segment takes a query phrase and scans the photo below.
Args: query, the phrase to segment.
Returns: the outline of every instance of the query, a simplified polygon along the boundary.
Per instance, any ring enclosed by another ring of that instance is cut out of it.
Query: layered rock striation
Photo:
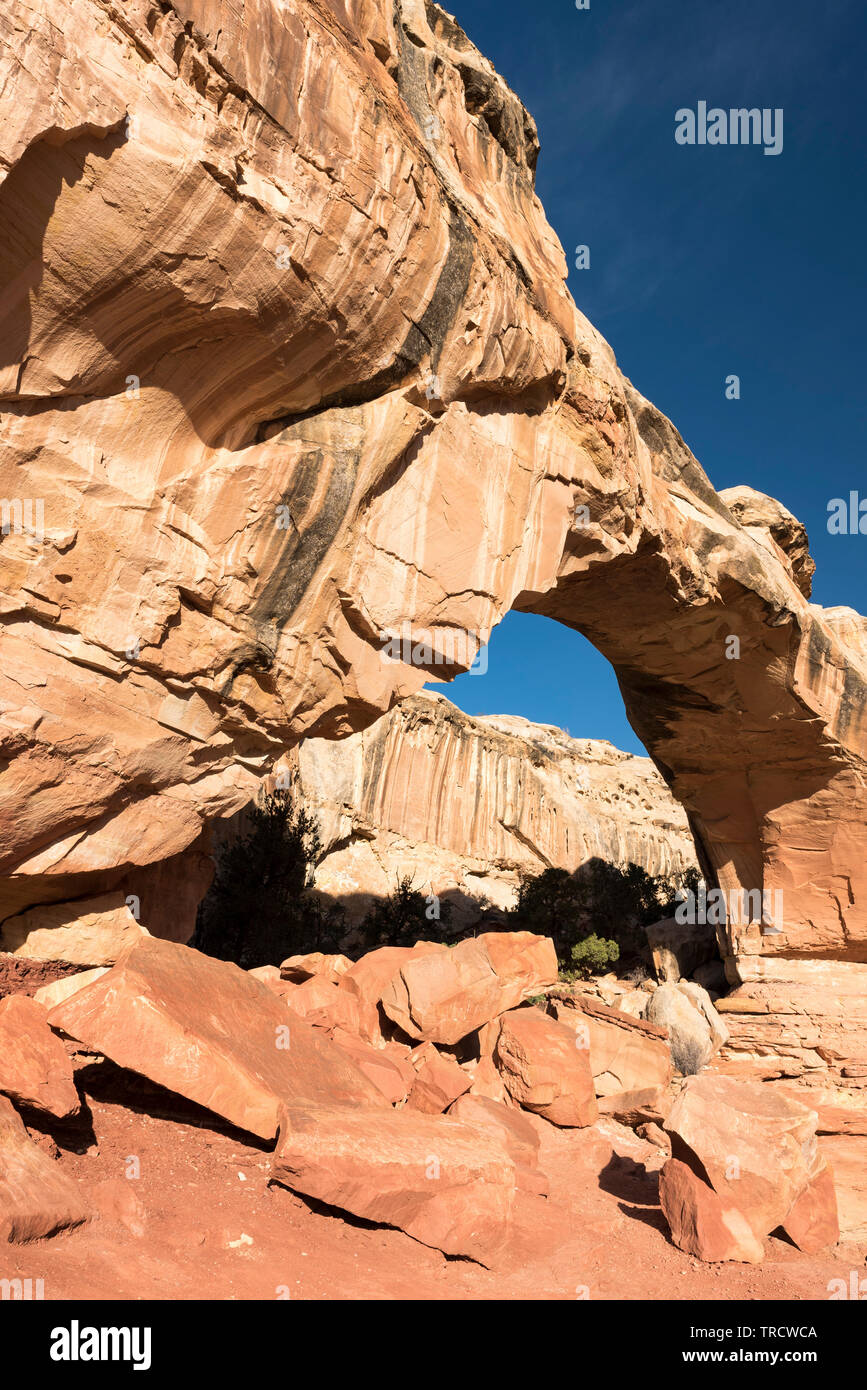
[[[532,118],[445,11],[421,0],[249,0],[241,9],[215,0],[137,0],[121,9],[98,0],[10,0],[0,16],[0,499],[0,749],[0,914],[118,891],[157,901],[140,918],[150,933],[172,934],[172,891],[200,861],[203,826],[243,805],[277,757],[303,738],[355,734],[427,681],[464,669],[510,607],[546,615],[584,633],[614,665],[632,724],[688,818],[704,870],[725,891],[783,893],[782,925],[771,935],[752,910],[720,931],[732,983],[761,960],[867,963],[864,619],[811,604],[803,535],[767,498],[718,495],[673,425],[620,374],[613,353],[568,296],[565,258],[533,189],[538,143]],[[434,656],[389,662],[383,648],[405,625]]]
[[[520,875],[557,867],[571,871],[593,858],[620,865],[638,864],[654,875],[674,876],[695,863],[695,852],[685,813],[671,795],[649,759],[626,754],[604,740],[576,739],[557,729],[509,716],[467,716],[441,695],[428,691],[409,698],[369,728],[344,740],[306,739],[281,763],[306,806],[316,815],[324,850],[316,871],[316,887],[346,904],[350,915],[362,915],[372,898],[388,895],[402,876],[451,903],[455,921],[476,919],[486,907],[507,908],[513,906]]]

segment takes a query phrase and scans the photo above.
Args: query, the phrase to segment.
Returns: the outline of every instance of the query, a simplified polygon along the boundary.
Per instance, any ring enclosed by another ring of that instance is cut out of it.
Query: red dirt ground
[[[541,1164],[551,1180],[550,1200],[523,1196],[516,1234],[490,1271],[466,1260],[450,1260],[395,1230],[373,1227],[311,1204],[282,1187],[268,1187],[268,1150],[183,1101],[112,1066],[79,1057],[79,1080],[88,1095],[88,1117],[54,1133],[63,1169],[76,1176],[102,1209],[138,1208],[124,1222],[109,1214],[89,1225],[31,1245],[2,1247],[0,1277],[43,1278],[45,1300],[138,1300],[363,1299],[634,1300],[827,1300],[829,1280],[863,1273],[867,1247],[841,1246],[832,1254],[810,1257],[772,1237],[763,1266],[702,1265],[671,1246],[657,1199],[657,1173],[663,1154],[610,1121],[585,1131],[559,1131],[540,1120]],[[128,1157],[139,1159],[140,1177],[125,1178]],[[54,1153],[53,1140],[29,1124],[32,1135]]]

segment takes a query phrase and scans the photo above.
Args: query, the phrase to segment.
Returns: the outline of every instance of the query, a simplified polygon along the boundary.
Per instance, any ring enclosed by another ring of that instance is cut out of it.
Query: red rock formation
[[[168,11],[142,0],[115,11],[85,0],[10,1],[0,16],[1,493],[3,498],[0,827],[3,918],[33,905],[137,888],[163,860],[200,856],[202,825],[244,803],[273,759],[305,734],[335,736],[358,730],[433,675],[462,669],[508,608],[545,614],[583,632],[615,666],[631,722],[689,817],[703,865],[724,890],[783,891],[783,929],[763,936],[755,911],[725,929],[732,980],[754,956],[867,962],[865,895],[865,640],[858,616],[809,604],[803,537],[779,514],[718,496],[673,426],[620,375],[611,350],[575,308],[565,288],[565,259],[532,188],[537,142],[532,118],[450,17],[422,0],[331,0],[322,4],[177,0]],[[406,624],[420,643],[422,665],[384,662],[383,645]],[[172,884],[142,925],[171,934]]]

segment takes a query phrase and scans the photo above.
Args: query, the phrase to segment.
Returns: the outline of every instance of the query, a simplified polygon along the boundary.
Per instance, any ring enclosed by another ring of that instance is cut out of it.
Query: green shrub
[[[632,864],[622,868],[595,857],[570,874],[566,869],[549,868],[537,875],[525,875],[521,880],[517,902],[509,914],[508,927],[514,930],[527,930],[553,938],[558,958],[567,973],[572,969],[572,948],[592,934],[617,943],[622,957],[636,957],[646,946],[645,927],[660,918],[673,914],[677,886],[694,887],[698,879],[697,871],[691,870],[677,879],[649,875],[642,867]]]
[[[620,948],[615,941],[602,938],[593,932],[582,941],[572,946],[571,957],[576,976],[583,979],[603,972],[609,963],[615,963],[620,958]]]

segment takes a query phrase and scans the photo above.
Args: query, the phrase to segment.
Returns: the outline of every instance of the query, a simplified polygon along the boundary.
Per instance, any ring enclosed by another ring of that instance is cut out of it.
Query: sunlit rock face
[[[639,865],[652,874],[673,877],[696,863],[686,816],[648,759],[624,753],[605,740],[576,739],[558,729],[510,716],[469,717],[438,693],[424,692],[409,698],[369,728],[344,740],[306,739],[281,764],[319,824],[324,851],[316,869],[316,887],[346,904],[349,920],[363,916],[372,899],[392,893],[398,880],[409,876],[417,888],[451,903],[453,927],[475,923],[486,910],[513,907],[521,873],[537,874],[551,866],[571,871],[591,860]]]
[[[736,922],[722,933],[731,971],[752,954],[867,960],[864,904],[866,646],[859,617],[809,604],[803,538],[765,503],[726,505],[671,424],[622,377],[609,347],[576,309],[565,286],[566,261],[533,190],[537,143],[533,120],[447,14],[420,0],[247,0],[243,8],[216,0],[105,7],[94,0],[9,0],[0,15],[0,312],[2,655],[2,915],[48,900],[93,896],[174,856],[201,855],[202,826],[248,800],[264,770],[304,735],[336,737],[360,730],[444,668],[383,661],[382,646],[406,622],[460,670],[510,607],[547,615],[583,632],[615,666],[631,722],[689,817],[704,868],[721,887],[784,891],[784,926],[775,936]]]

